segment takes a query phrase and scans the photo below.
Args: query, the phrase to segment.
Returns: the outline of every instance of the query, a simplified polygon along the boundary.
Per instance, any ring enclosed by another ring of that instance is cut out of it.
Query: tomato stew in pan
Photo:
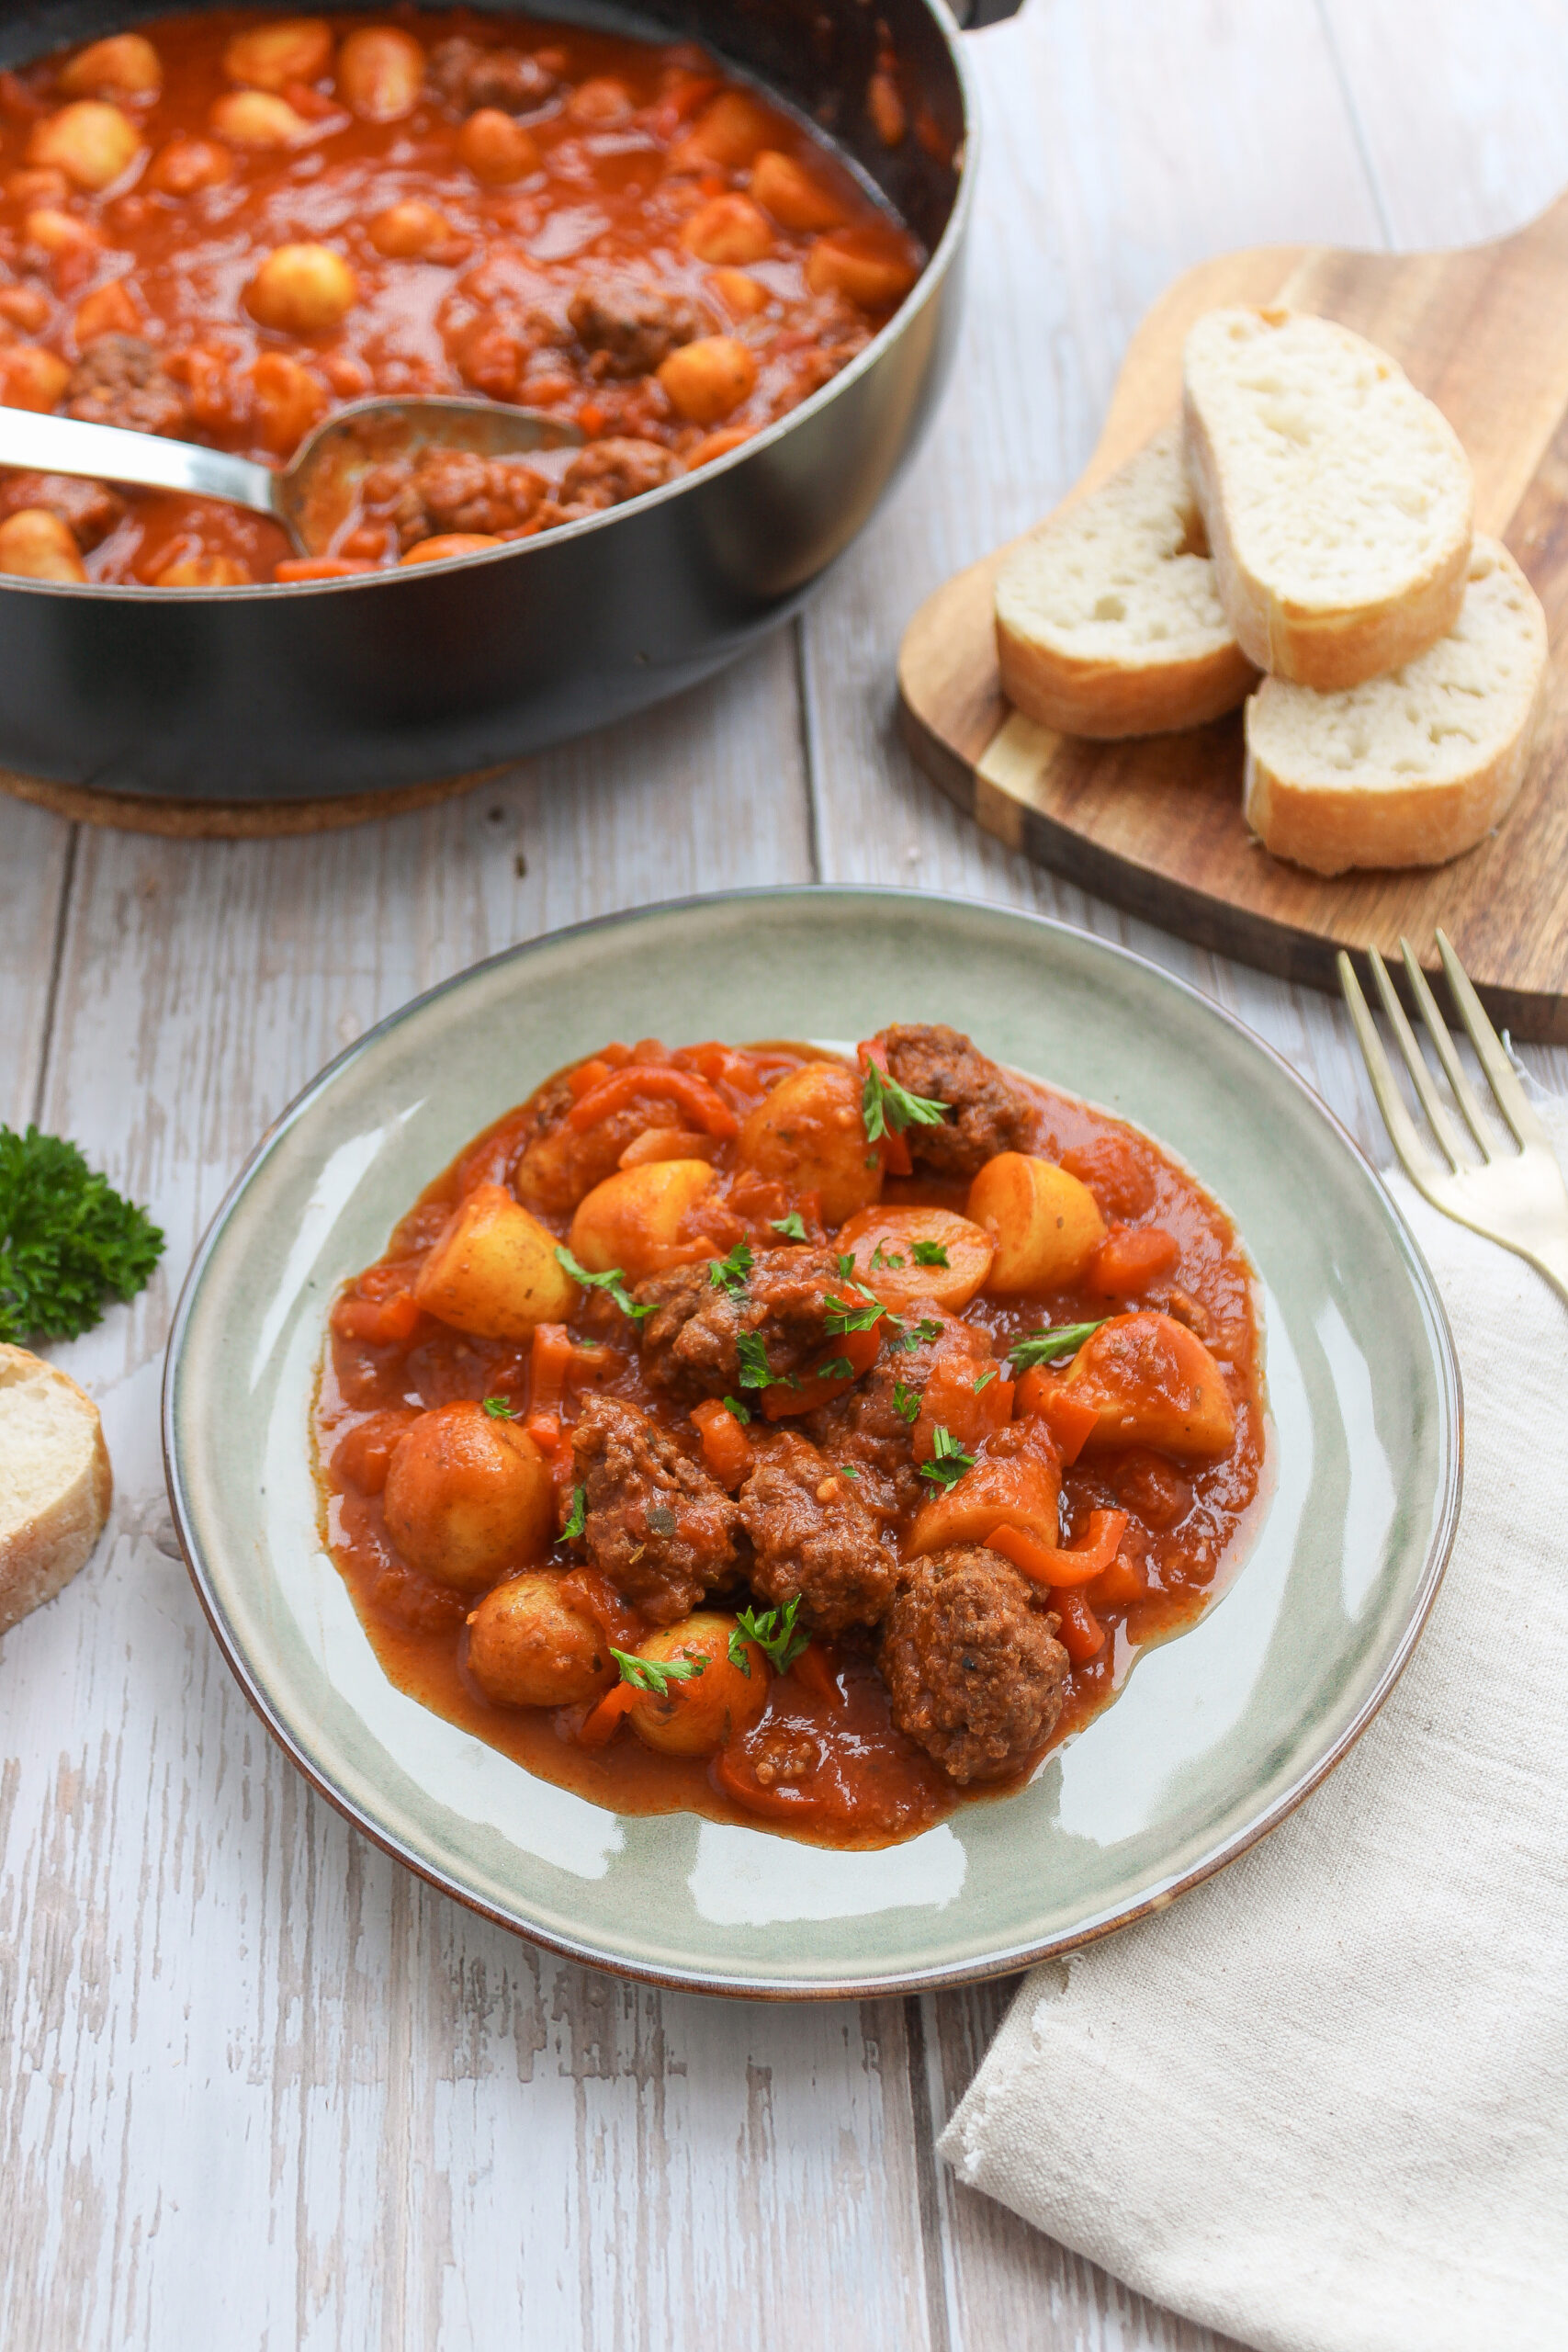
[[[950,1027],[908,1024],[866,1041],[854,1063],[801,1046],[612,1046],[558,1075],[474,1142],[404,1217],[385,1252],[334,1303],[314,1423],[326,1539],[384,1668],[396,1684],[543,1777],[625,1813],[684,1810],[841,1846],[876,1846],[918,1834],[967,1796],[1005,1792],[1117,1693],[1140,1650],[1190,1625],[1239,1566],[1258,1504],[1265,1438],[1259,1340],[1249,1267],[1225,1214],[1157,1145],[1125,1125],[998,1066]]]
[[[32,474],[0,475],[0,570],[39,578],[211,587],[354,573],[490,547],[604,510],[712,460],[796,406],[861,350],[917,280],[924,251],[822,138],[692,46],[652,44],[530,18],[393,7],[382,22],[360,14],[285,18],[252,10],[172,16],[0,76],[0,402],[189,439],[278,465],[334,408],[373,394],[477,394],[574,422],[588,446],[523,462],[434,450],[372,468],[325,557],[296,560],[279,526],[218,502]],[[892,75],[873,78],[872,115],[890,145],[906,134]]]

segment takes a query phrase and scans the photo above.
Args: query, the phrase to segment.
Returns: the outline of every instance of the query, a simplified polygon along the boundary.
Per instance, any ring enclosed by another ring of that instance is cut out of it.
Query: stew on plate
[[[164,17],[0,75],[0,403],[204,443],[278,466],[325,416],[371,394],[465,394],[527,407],[580,427],[587,445],[520,461],[433,448],[371,466],[339,515],[326,554],[297,558],[279,525],[215,501],[36,474],[0,474],[0,570],[44,579],[211,587],[344,575],[479,550],[603,512],[724,455],[804,401],[861,351],[913,285],[926,256],[919,243],[824,138],[689,44],[654,44],[534,18],[392,7],[384,19],[225,10]],[[868,98],[875,134],[891,147],[916,135],[889,58]]]
[[[325,1541],[392,1681],[545,1777],[623,1812],[691,1811],[842,1846],[880,1846],[920,1832],[964,1799],[1010,1790],[1118,1692],[1140,1650],[1190,1626],[1240,1566],[1259,1499],[1265,1442],[1260,1342],[1249,1266],[1225,1213],[1157,1144],[1125,1124],[994,1062],[944,1024],[893,1024],[844,1057],[800,1044],[611,1045],[558,1074],[470,1144],[333,1304],[314,1419]]]

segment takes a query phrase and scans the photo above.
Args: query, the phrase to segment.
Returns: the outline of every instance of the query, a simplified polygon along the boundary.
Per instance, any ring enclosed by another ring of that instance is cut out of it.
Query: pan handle
[[[946,0],[962,30],[978,29],[1007,19],[1018,13],[1023,0]]]

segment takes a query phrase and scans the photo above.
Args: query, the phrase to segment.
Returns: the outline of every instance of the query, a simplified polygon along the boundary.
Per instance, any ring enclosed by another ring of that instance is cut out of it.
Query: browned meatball
[[[464,36],[455,36],[438,43],[431,52],[427,71],[428,85],[439,100],[463,116],[483,108],[495,108],[517,116],[541,107],[558,87],[558,77],[532,56],[509,46],[488,47]]]
[[[484,458],[468,452],[427,447],[412,460],[398,459],[375,467],[365,477],[362,496],[367,513],[391,523],[403,550],[432,536],[456,532],[498,535],[519,528],[531,519],[547,491],[544,478],[524,462]]]
[[[862,1498],[874,1510],[889,1515],[910,1511],[930,1496],[929,1482],[922,1481],[912,1453],[914,1407],[940,1356],[951,1352],[974,1363],[974,1378],[995,1367],[989,1337],[931,1302],[917,1302],[900,1316],[901,1338],[889,1340],[869,1374],[842,1396],[807,1416],[802,1426],[831,1461],[850,1464],[860,1470]]]
[[[24,509],[44,509],[67,526],[84,554],[93,548],[112,532],[126,513],[125,501],[105,482],[32,471],[12,471],[0,478],[0,520]]]
[[[594,279],[577,288],[568,303],[568,318],[584,349],[592,355],[592,374],[632,379],[651,373],[676,349],[701,335],[705,324],[694,305],[626,274]]]
[[[561,501],[574,512],[604,509],[630,500],[677,477],[682,470],[680,461],[660,445],[636,438],[613,436],[589,446],[566,468],[561,485]]]
[[[726,1492],[640,1410],[610,1397],[591,1398],[572,1432],[575,1475],[586,1490],[585,1542],[593,1563],[654,1624],[668,1624],[688,1615],[709,1589],[725,1581],[735,1560],[736,1506]]]
[[[880,1623],[892,1602],[897,1570],[897,1556],[881,1544],[877,1523],[856,1490],[856,1480],[804,1439],[789,1431],[775,1441],[739,1494],[739,1517],[757,1555],[749,1573],[751,1585],[770,1601],[783,1605],[798,1597],[808,1622],[828,1633]]]
[[[828,1341],[829,1294],[842,1295],[835,1260],[830,1251],[796,1248],[758,1252],[740,1291],[713,1283],[708,1261],[677,1267],[637,1286],[637,1302],[654,1305],[657,1311],[641,1324],[640,1338],[644,1371],[652,1385],[680,1398],[741,1394],[746,1386],[739,1342],[743,1334],[761,1340],[770,1371],[782,1378],[799,1371]]]
[[[1033,1108],[995,1063],[980,1054],[967,1036],[945,1024],[894,1025],[881,1034],[890,1073],[908,1092],[952,1106],[941,1125],[909,1125],[905,1134],[913,1157],[947,1174],[968,1176],[999,1152],[1028,1149],[1036,1125]]]
[[[65,410],[73,418],[155,435],[178,435],[186,424],[186,410],[181,390],[165,372],[154,346],[139,336],[112,332],[94,338],[75,365],[66,387]]]
[[[1048,1736],[1061,1711],[1069,1666],[1066,1652],[1054,1637],[1058,1623],[1024,1577],[1000,1556],[979,1545],[965,1545],[937,1553],[908,1569],[886,1624],[881,1660],[896,1725],[921,1747],[959,1783],[997,1779],[1020,1770]]]

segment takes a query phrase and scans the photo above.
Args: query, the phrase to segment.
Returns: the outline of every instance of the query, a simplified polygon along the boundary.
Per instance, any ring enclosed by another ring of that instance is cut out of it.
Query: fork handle
[[[1551,1285],[1568,1306],[1568,1238],[1548,1239],[1540,1248],[1522,1252]]]

